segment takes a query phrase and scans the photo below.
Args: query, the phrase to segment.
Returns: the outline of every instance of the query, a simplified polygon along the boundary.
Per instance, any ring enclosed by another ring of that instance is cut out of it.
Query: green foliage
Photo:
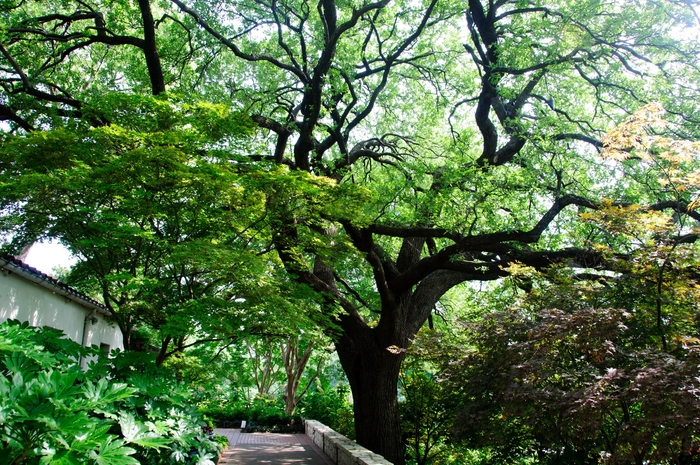
[[[349,394],[349,388],[342,384],[340,384],[331,389],[321,390],[317,388],[309,393],[303,398],[298,407],[298,412],[302,417],[318,421],[351,439],[355,437],[353,410],[352,404],[348,402]]]
[[[0,456],[3,464],[37,463],[68,464],[78,463],[126,465],[184,463],[192,450],[198,450],[197,463],[210,465],[218,447],[201,433],[202,418],[188,405],[190,394],[166,373],[140,373],[132,363],[119,355],[114,359],[105,359],[99,350],[83,348],[51,329],[42,330],[12,321],[0,324]],[[87,371],[80,370],[79,357],[96,357]]]
[[[250,420],[255,424],[262,426],[271,426],[283,424],[289,424],[291,421],[296,419],[296,423],[300,423],[300,418],[297,416],[291,416],[285,413],[283,404],[278,400],[274,401],[266,399],[260,399],[258,400],[254,400],[247,410]]]
[[[65,281],[105,302],[125,335],[126,349],[131,349],[131,332],[140,326],[161,350],[158,363],[183,348],[185,338],[226,338],[244,332],[286,330],[300,324],[299,313],[314,314],[314,295],[287,279],[264,243],[272,236],[269,209],[280,200],[279,209],[291,209],[307,218],[306,242],[316,245],[323,243],[317,230],[330,218],[362,221],[357,209],[347,207],[365,199],[367,192],[340,185],[329,179],[266,164],[241,166],[238,162],[250,139],[251,125],[249,117],[226,106],[202,102],[191,103],[176,97],[106,93],[85,106],[84,117],[108,123],[94,127],[83,125],[4,137],[0,149],[0,230],[11,234],[13,251],[40,238],[57,238],[79,258]]]
[[[167,359],[163,366],[174,371],[180,381],[188,385],[193,392],[198,405],[225,405],[232,402],[234,403],[246,399],[246,393],[245,388],[249,387],[246,361],[233,350],[221,350],[218,344],[209,343],[196,346],[182,353],[175,354]]]
[[[460,405],[458,396],[450,390],[440,378],[440,364],[436,363],[443,354],[439,349],[444,348],[443,334],[424,329],[416,336],[403,364],[399,382],[402,398],[400,404],[401,422],[409,463],[420,465],[439,463],[451,463],[450,457],[459,452],[459,446],[450,442],[452,424]]]
[[[280,400],[255,398],[252,402],[244,402],[228,403],[225,405],[214,405],[210,402],[206,402],[199,406],[198,411],[213,421],[217,427],[240,427],[241,421],[246,421],[249,426],[270,427],[294,423],[300,425],[302,420],[299,415],[292,416],[285,413],[284,403]]]
[[[226,450],[228,446],[229,442],[228,437],[216,434],[212,436],[215,443],[216,442],[218,446],[220,451]]]
[[[587,269],[577,273],[559,267],[540,277],[525,269],[514,271],[513,281],[528,281],[528,291],[508,309],[486,315],[483,319],[465,326],[465,351],[450,349],[457,355],[442,366],[451,389],[463,391],[464,403],[457,419],[455,432],[472,446],[490,448],[493,463],[509,463],[514,455],[538,457],[539,463],[592,464],[601,462],[614,464],[647,461],[655,463],[695,463],[700,429],[696,416],[699,369],[698,323],[697,246],[680,242],[671,217],[630,207],[609,206],[594,214],[582,215],[612,239],[609,247],[599,246],[604,254],[625,246],[613,273],[599,274]]]
[[[111,310],[130,343],[129,335],[136,321],[152,327],[159,337],[158,344],[169,338],[177,340],[192,333],[196,324],[204,333],[225,332],[241,324],[236,305],[231,302],[231,294],[241,294],[252,274],[259,274],[267,264],[254,253],[231,246],[234,241],[247,240],[238,233],[263,200],[257,194],[245,191],[227,152],[226,158],[216,157],[216,144],[233,145],[251,129],[246,117],[225,107],[208,104],[189,104],[177,99],[151,98],[121,94],[107,94],[86,109],[86,115],[105,119],[110,124],[94,127],[62,128],[6,138],[1,146],[0,195],[3,212],[0,229],[11,230],[15,248],[43,237],[56,237],[81,259],[66,279],[88,293],[97,293]],[[229,285],[216,287],[218,295],[211,289],[221,279]],[[208,321],[207,315],[217,314],[216,322]],[[228,267],[213,266],[224,261]]]

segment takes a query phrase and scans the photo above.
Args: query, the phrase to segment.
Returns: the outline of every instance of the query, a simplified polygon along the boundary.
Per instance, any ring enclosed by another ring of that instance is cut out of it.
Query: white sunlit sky
[[[66,248],[56,242],[40,242],[33,245],[24,261],[28,265],[35,268],[44,273],[52,275],[55,268],[69,268],[77,261]]]

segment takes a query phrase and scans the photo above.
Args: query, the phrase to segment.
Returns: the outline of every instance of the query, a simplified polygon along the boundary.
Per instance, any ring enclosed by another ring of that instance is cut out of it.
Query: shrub
[[[65,338],[60,331],[34,328],[17,322],[0,323],[0,456],[2,464],[69,464],[78,463],[127,465],[195,462],[199,465],[210,465],[217,450],[216,444],[201,434],[202,419],[188,404],[188,392],[165,373],[148,370],[145,358],[117,354],[116,359],[107,359],[96,349],[85,348]],[[97,358],[87,371],[80,370],[79,357]]]
[[[266,431],[275,426],[283,426],[291,424],[302,424],[301,416],[291,416],[285,413],[283,403],[279,401],[264,399],[257,399],[250,403],[245,402],[226,404],[217,407],[207,406],[201,406],[199,411],[209,418],[213,420],[217,427],[230,428],[236,428],[240,427],[241,421],[246,421],[250,430],[254,427],[263,427]]]
[[[349,388],[343,384],[325,392],[318,390],[308,393],[301,402],[298,407],[298,411],[302,417],[319,421],[329,427],[351,439],[354,439],[354,424],[353,409],[348,400]]]
[[[216,427],[223,428],[240,428],[241,422],[242,420],[247,419],[245,407],[237,405],[232,405],[230,406],[208,407],[201,407],[197,410],[206,417],[210,419]]]
[[[227,437],[225,436],[214,434],[213,436],[213,440],[217,445],[220,451],[226,450],[228,447],[229,441]]]

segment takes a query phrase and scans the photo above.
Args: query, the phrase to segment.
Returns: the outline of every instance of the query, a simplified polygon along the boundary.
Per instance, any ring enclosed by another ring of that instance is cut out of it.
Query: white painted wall
[[[81,344],[85,341],[85,346],[107,344],[113,349],[118,348],[123,350],[123,340],[118,326],[108,321],[102,313],[96,312],[92,315],[97,321],[93,324],[90,320],[85,326],[85,318],[93,312],[69,297],[63,296],[55,293],[43,285],[29,281],[16,273],[3,269],[0,273],[0,322],[9,319],[16,319],[22,321],[27,321],[30,325],[39,327],[48,326],[61,330],[71,339]]]

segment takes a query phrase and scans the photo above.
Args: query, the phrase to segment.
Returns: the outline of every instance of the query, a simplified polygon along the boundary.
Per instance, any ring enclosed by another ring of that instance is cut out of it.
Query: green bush
[[[249,403],[245,402],[231,403],[218,406],[202,405],[199,409],[200,413],[213,420],[217,427],[228,428],[239,428],[241,421],[246,421],[249,426],[266,427],[270,427],[288,425],[292,423],[301,424],[301,416],[291,416],[285,413],[283,404],[280,400],[257,399]]]
[[[239,428],[241,421],[247,419],[246,408],[241,405],[225,405],[223,406],[214,406],[208,407],[200,406],[198,411],[214,423],[215,427],[224,428]]]
[[[225,436],[215,434],[214,436],[213,434],[213,440],[217,445],[219,449],[219,451],[223,451],[227,449],[228,447],[229,441],[227,437]]]
[[[353,410],[352,406],[348,401],[349,387],[342,385],[338,386],[325,392],[318,390],[307,393],[300,403],[297,410],[301,416],[307,419],[312,419],[320,422],[351,439],[355,439]]]
[[[112,359],[107,359],[96,349],[87,349],[65,338],[60,331],[34,328],[17,322],[0,323],[0,464],[54,464],[143,465],[190,462],[200,465],[211,465],[217,451],[216,443],[203,436],[201,416],[189,405],[189,393],[166,373],[158,372],[151,360],[131,354],[118,354]],[[80,370],[80,357],[95,358],[87,371]]]

